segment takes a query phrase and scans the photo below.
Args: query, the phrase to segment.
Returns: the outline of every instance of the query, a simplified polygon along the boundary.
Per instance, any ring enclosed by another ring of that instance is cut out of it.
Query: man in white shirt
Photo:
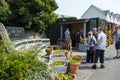
[[[103,32],[102,28],[99,27],[98,29],[98,33],[97,42],[96,51],[94,59],[94,66],[93,64],[92,68],[95,69],[97,68],[96,64],[98,61],[98,59],[100,59],[101,67],[102,68],[106,67],[104,65],[104,54],[106,47],[106,42],[107,38],[104,32]]]

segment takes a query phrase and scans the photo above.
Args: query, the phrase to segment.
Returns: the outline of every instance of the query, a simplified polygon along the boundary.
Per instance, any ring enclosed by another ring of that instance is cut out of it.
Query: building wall
[[[96,8],[92,7],[90,8],[89,8],[87,12],[80,18],[85,19],[90,18],[94,18],[98,17],[102,19],[106,19],[106,16],[98,10]]]
[[[119,19],[120,15],[120,14],[114,14],[114,13],[109,11],[108,13],[105,13],[104,10],[102,10],[98,8],[95,6],[90,6],[90,8],[82,15],[81,19],[95,18],[98,18],[106,20],[109,22],[113,23],[118,24],[120,25],[120,17]]]

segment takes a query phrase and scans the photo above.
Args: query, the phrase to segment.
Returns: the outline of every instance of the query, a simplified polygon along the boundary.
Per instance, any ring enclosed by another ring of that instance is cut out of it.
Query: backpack
[[[95,42],[93,38],[93,35],[92,38],[90,40],[90,46],[95,46]]]
[[[95,51],[95,42],[93,38],[93,36],[90,41],[90,51],[93,52]]]
[[[117,39],[118,42],[120,42],[120,31],[116,31]]]

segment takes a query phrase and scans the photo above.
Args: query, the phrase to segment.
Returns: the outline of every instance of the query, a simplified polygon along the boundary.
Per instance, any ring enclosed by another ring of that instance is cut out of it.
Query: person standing
[[[65,35],[65,44],[67,49],[69,50],[70,49],[71,39],[69,28],[66,28]]]
[[[86,54],[87,58],[86,59],[87,63],[93,63],[94,57],[95,51],[96,53],[95,47],[96,43],[96,39],[93,34],[92,31],[89,31],[88,34],[88,36],[86,40],[87,52],[87,56]]]
[[[106,67],[104,65],[104,54],[106,47],[106,42],[107,38],[104,32],[103,33],[103,29],[99,27],[98,30],[98,35],[97,40],[96,51],[94,59],[94,65],[92,65],[92,68],[95,69],[97,68],[97,65],[96,64],[98,63],[98,59],[100,59],[101,67],[102,68]]]
[[[93,28],[92,30],[93,34],[97,40],[98,31],[97,33],[97,28]]]
[[[113,56],[113,59],[118,58],[120,58],[120,31],[119,26],[116,26],[115,28],[115,32],[114,30],[113,35],[115,35],[115,46],[117,54],[114,58]]]

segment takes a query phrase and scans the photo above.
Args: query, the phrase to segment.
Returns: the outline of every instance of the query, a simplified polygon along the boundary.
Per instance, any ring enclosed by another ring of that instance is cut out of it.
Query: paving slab
[[[92,65],[92,63],[86,63],[86,52],[81,52],[73,50],[72,53],[74,55],[81,55],[83,58],[82,62],[80,66],[77,74],[75,74],[76,78],[76,80],[84,80],[88,78],[94,71],[91,67]]]
[[[90,67],[94,64],[92,63],[86,63],[86,52],[82,52],[76,51],[73,50],[73,55],[77,55],[75,54],[80,55],[82,55],[83,56],[83,60],[79,68],[79,70],[77,74],[75,74],[76,76],[76,80],[90,80],[90,78],[92,75],[93,74],[94,74],[96,70],[92,69],[92,67]],[[105,64],[107,60],[108,61],[109,59],[113,59],[111,57],[112,54],[112,57],[116,55],[116,51],[114,45],[113,43],[112,45],[108,46],[105,51]],[[97,65],[99,68],[100,64],[100,63],[98,63]],[[107,64],[106,66],[108,66]],[[92,80],[92,79],[91,78],[91,80]]]

